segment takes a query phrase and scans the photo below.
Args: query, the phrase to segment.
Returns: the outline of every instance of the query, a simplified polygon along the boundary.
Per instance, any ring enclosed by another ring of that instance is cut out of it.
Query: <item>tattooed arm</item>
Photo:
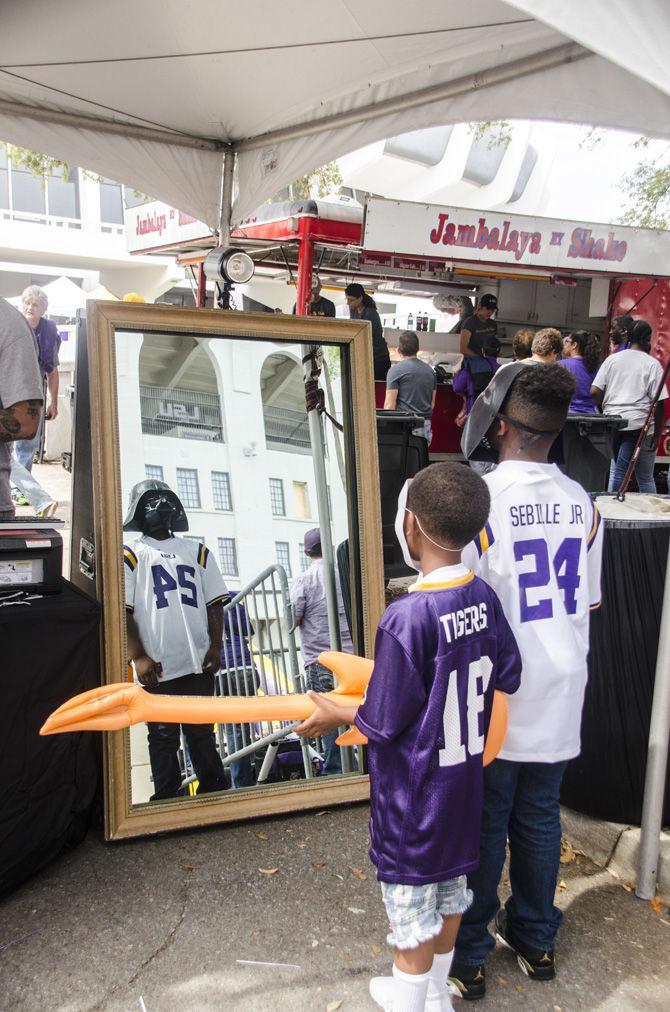
[[[0,408],[0,443],[33,438],[38,429],[42,406],[42,400],[29,400],[19,402],[6,408]]]

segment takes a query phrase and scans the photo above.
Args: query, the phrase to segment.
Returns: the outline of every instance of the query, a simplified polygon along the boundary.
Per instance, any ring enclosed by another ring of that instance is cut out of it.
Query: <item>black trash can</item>
[[[617,415],[591,415],[569,414],[562,435],[555,445],[557,462],[563,471],[590,493],[600,493],[608,490],[610,464],[613,456],[613,442],[616,432],[625,426],[626,420]]]
[[[582,753],[568,764],[561,790],[561,803],[583,814],[613,822],[640,825],[658,644],[670,526],[670,515],[653,518],[628,506],[635,497],[629,495],[623,505],[604,495],[598,499],[605,527],[602,584],[602,606],[591,615],[589,669],[582,720]],[[665,790],[664,825],[670,823],[670,769]]]
[[[399,493],[407,478],[412,477],[428,465],[428,443],[425,438],[413,435],[413,430],[424,424],[422,417],[401,412],[378,410],[376,414],[378,445],[381,503],[384,576],[386,580],[412,575],[414,571],[405,566],[394,528]]]

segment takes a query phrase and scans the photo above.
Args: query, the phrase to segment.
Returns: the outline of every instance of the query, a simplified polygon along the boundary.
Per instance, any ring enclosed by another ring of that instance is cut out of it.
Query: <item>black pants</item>
[[[180,744],[180,725],[175,723],[148,723],[148,746],[154,784],[154,793],[150,800],[165,799],[180,796],[182,777],[177,755]],[[199,781],[198,794],[224,790],[226,786],[222,763],[216,747],[213,725],[201,724],[181,724],[193,766]],[[214,676],[203,673],[187,675],[160,683],[156,689],[147,690],[153,693],[175,696],[214,696]]]

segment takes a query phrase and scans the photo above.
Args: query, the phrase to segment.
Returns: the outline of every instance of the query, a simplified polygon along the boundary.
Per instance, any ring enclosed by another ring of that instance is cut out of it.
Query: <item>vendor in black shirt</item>
[[[331,300],[320,296],[321,288],[321,284],[318,278],[314,277],[312,283],[311,298],[309,312],[309,316],[330,317],[334,318],[336,316],[335,305]],[[296,315],[296,306],[294,303],[292,313]]]
[[[374,377],[375,381],[384,381],[391,365],[388,347],[383,336],[383,328],[374,299],[365,292],[362,285],[353,282],[345,288],[345,296],[350,312],[350,318],[367,320],[371,323],[372,331],[372,344]]]
[[[478,357],[484,354],[484,348],[490,345],[492,338],[497,338],[497,324],[492,318],[498,307],[497,298],[491,294],[484,294],[481,298],[474,313],[462,322],[460,333],[460,353],[467,357]]]

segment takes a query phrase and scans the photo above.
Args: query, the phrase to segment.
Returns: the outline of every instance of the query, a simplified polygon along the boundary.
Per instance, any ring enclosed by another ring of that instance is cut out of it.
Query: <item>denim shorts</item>
[[[467,887],[467,879],[464,875],[447,881],[419,885],[381,883],[382,895],[391,929],[387,937],[388,944],[398,949],[411,949],[437,936],[442,928],[442,917],[466,913],[472,902],[472,892]]]

